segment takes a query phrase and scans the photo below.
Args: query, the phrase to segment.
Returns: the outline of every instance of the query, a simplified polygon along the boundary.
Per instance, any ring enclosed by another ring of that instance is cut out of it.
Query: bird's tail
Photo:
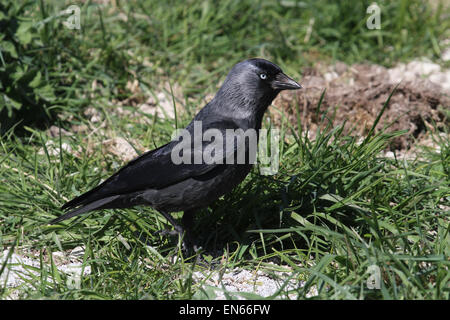
[[[108,197],[107,197],[87,204],[82,206],[67,213],[49,222],[49,224],[55,224],[62,221],[70,218],[90,211],[107,207],[110,203],[114,201],[120,197],[120,195],[116,195]]]

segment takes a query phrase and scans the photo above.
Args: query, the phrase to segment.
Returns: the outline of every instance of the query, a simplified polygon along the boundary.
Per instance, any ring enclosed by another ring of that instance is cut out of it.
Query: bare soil
[[[391,151],[397,150],[406,151],[423,141],[429,141],[427,131],[436,129],[440,131],[449,126],[448,112],[450,103],[448,84],[439,79],[449,80],[448,72],[441,72],[439,66],[428,63],[423,64],[419,62],[415,64],[405,65],[392,69],[388,69],[378,65],[358,64],[350,66],[340,63],[330,67],[323,67],[309,68],[303,72],[304,77],[300,81],[305,89],[292,92],[285,92],[276,99],[275,104],[284,110],[292,124],[297,124],[297,109],[298,105],[303,129],[308,130],[313,135],[321,121],[324,113],[329,109],[329,115],[333,114],[333,108],[337,107],[336,113],[333,124],[337,125],[347,121],[345,134],[364,136],[367,134],[392,91],[396,89],[384,114],[375,130],[381,130],[387,125],[391,124],[387,130],[407,130],[408,133],[393,140],[389,147]],[[319,111],[317,107],[321,96],[325,89],[325,94]],[[408,69],[408,66],[416,68],[422,68],[418,71]],[[428,72],[429,77],[424,76],[423,72]],[[433,82],[428,79],[438,79]]]

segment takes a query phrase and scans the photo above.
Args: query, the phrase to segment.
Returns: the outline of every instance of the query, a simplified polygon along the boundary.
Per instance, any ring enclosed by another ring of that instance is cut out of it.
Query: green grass
[[[118,2],[117,8],[88,1],[81,6],[81,30],[69,30],[61,24],[68,18],[59,12],[74,3],[67,1],[7,1],[0,8],[0,24],[4,30],[0,40],[0,89],[2,93],[0,97],[0,132],[4,132],[20,120],[22,126],[53,122],[57,114],[64,110],[74,113],[98,101],[123,100],[133,95],[127,87],[127,81],[139,80],[140,86],[146,96],[166,79],[182,84],[186,96],[197,96],[214,91],[218,81],[210,81],[224,76],[231,66],[245,58],[259,56],[275,61],[289,74],[300,79],[302,68],[319,62],[327,64],[339,60],[349,63],[368,61],[387,65],[424,55],[438,62],[443,49],[441,41],[450,36],[449,8],[418,0],[378,1],[381,9],[381,30],[370,30],[365,26],[368,15],[365,11],[372,1],[335,1],[319,0],[297,1],[241,0],[224,1],[217,4],[212,1],[193,1],[186,5],[181,1],[136,1]],[[91,84],[95,79],[101,86],[92,94]]]
[[[439,11],[435,14],[420,1],[378,1],[382,9],[382,31],[365,30],[365,5],[360,2],[304,1],[300,8],[285,7],[274,1],[240,1],[191,3],[188,7],[175,0],[166,4],[155,2],[124,2],[114,9],[87,1],[82,8],[82,29],[70,31],[64,28],[56,14],[65,7],[61,2],[29,2],[22,15],[34,23],[47,18],[48,23],[34,28],[31,42],[21,46],[16,58],[2,51],[5,62],[30,68],[10,86],[19,89],[40,70],[42,83],[35,88],[52,88],[54,98],[32,90],[50,110],[50,122],[72,131],[72,124],[85,125],[89,129],[56,139],[33,121],[25,123],[21,131],[4,130],[0,142],[0,242],[3,251],[13,248],[19,253],[32,255],[42,264],[29,271],[33,278],[20,291],[20,298],[95,299],[157,299],[210,298],[214,295],[192,280],[192,271],[214,272],[236,267],[267,272],[283,271],[290,275],[281,281],[292,279],[306,281],[304,286],[294,290],[281,289],[275,297],[304,299],[312,288],[317,291],[316,299],[449,299],[449,183],[450,143],[437,134],[433,135],[441,149],[418,150],[416,160],[386,159],[381,152],[393,137],[405,133],[374,132],[361,143],[359,137],[342,135],[343,126],[332,126],[332,111],[322,117],[327,124],[311,141],[299,123],[290,123],[282,115],[279,175],[261,176],[256,168],[239,187],[200,213],[194,224],[207,252],[201,265],[181,256],[178,241],[157,234],[166,221],[152,209],[106,210],[85,215],[61,225],[49,226],[47,222],[62,213],[59,209],[63,203],[93,187],[125,163],[103,149],[102,140],[117,136],[136,142],[137,150],[147,150],[169,141],[175,126],[174,122],[146,115],[134,119],[116,111],[118,103],[130,111],[168,83],[181,85],[183,98],[175,101],[183,112],[177,115],[178,128],[187,123],[198,107],[204,104],[203,93],[214,93],[227,71],[234,63],[250,56],[266,57],[281,65],[289,75],[301,79],[301,69],[320,60],[328,64],[337,59],[352,63],[366,60],[387,65],[423,55],[438,59],[440,41],[450,27]],[[80,289],[68,289],[67,276],[56,268],[51,252],[69,250],[79,246],[86,248],[83,263],[91,268],[91,274],[82,277]],[[380,291],[367,289],[368,271],[373,264],[380,268],[382,278]],[[82,113],[88,105],[100,111],[102,122],[90,123]],[[48,140],[60,151],[63,143],[70,145],[74,152],[51,152]],[[139,80],[140,92],[132,92],[126,83]],[[0,297],[6,298],[12,291],[0,283]],[[315,20],[309,39],[305,41],[312,16]],[[2,86],[0,93],[13,95]],[[32,106],[26,113],[38,112]],[[0,69],[4,78],[8,69]]]
[[[151,209],[107,210],[86,215],[61,225],[50,226],[45,223],[61,213],[59,208],[66,200],[94,186],[117,166],[113,158],[97,150],[92,157],[81,151],[80,159],[66,152],[53,155],[38,151],[51,138],[36,130],[24,141],[9,135],[2,139],[0,202],[1,238],[4,248],[16,245],[20,252],[37,252],[42,256],[43,264],[23,297],[79,298],[168,299],[200,297],[199,284],[191,284],[192,269],[220,270],[237,267],[264,270],[269,273],[275,268],[288,270],[293,279],[306,280],[306,285],[294,292],[297,298],[304,298],[312,287],[318,290],[318,299],[360,298],[369,299],[448,299],[448,273],[449,239],[448,208],[450,192],[448,167],[450,154],[448,141],[441,141],[441,154],[434,151],[421,153],[418,159],[411,161],[382,158],[380,152],[391,138],[401,133],[379,133],[358,144],[357,137],[342,136],[342,126],[328,127],[313,141],[308,140],[306,134],[297,134],[289,123],[283,123],[282,136],[289,141],[281,144],[280,172],[277,176],[261,177],[256,169],[240,186],[202,213],[196,221],[197,235],[210,253],[227,248],[226,259],[220,255],[205,257],[206,262],[199,266],[181,256],[176,242],[154,234],[163,227],[164,220]],[[86,247],[84,262],[92,268],[92,273],[84,277],[79,290],[67,290],[67,276],[51,266],[50,252],[68,250],[78,246]],[[382,290],[370,290],[365,286],[371,264],[382,269]],[[125,131],[127,120],[113,115],[108,118],[108,126],[118,133]],[[54,140],[56,145],[65,142],[76,148],[84,138],[79,135]],[[147,127],[134,126],[134,138],[145,136]],[[172,123],[160,121],[153,130],[170,130]],[[94,134],[94,141],[102,141],[102,134]],[[280,297],[294,293],[280,291]],[[177,263],[171,263],[174,256],[178,257]],[[9,291],[4,289],[3,295],[7,296]],[[271,262],[276,261],[279,267],[275,267]]]

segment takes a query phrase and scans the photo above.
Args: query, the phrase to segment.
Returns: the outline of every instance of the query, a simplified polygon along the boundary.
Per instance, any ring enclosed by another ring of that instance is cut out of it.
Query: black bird
[[[204,162],[175,164],[172,160],[172,152],[179,142],[175,139],[167,144],[143,154],[130,162],[98,186],[63,205],[62,209],[69,212],[51,221],[51,225],[66,219],[94,210],[132,207],[138,205],[149,205],[158,211],[173,225],[176,232],[184,236],[184,246],[191,246],[190,231],[195,211],[206,207],[211,203],[237,186],[247,175],[251,169],[252,164],[248,162],[249,156],[249,144],[245,143],[246,164],[229,164],[225,161],[209,164]],[[280,68],[270,61],[255,58],[243,61],[234,65],[214,98],[202,108],[187,127],[187,132],[194,135],[194,121],[201,121],[203,131],[213,128],[224,134],[227,129],[260,129],[264,112],[281,90],[295,90],[303,87],[284,74]],[[204,151],[208,143],[202,142],[196,145],[193,143],[189,145],[191,154]],[[223,157],[235,157],[238,147],[234,145],[223,153]],[[179,225],[169,213],[179,211],[185,211]]]

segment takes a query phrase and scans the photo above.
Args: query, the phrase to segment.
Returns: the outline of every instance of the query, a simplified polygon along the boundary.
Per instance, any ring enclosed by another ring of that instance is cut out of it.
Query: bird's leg
[[[181,221],[181,226],[169,213],[162,211],[159,212],[173,225],[174,229],[173,231],[167,230],[163,230],[159,232],[160,234],[173,236],[178,235],[182,238],[183,244],[183,248],[188,254],[192,251],[197,252],[199,248],[195,245],[193,243],[190,231],[192,227],[193,223],[193,215],[194,211],[185,211]]]
[[[167,230],[163,230],[158,233],[165,235],[172,235],[170,236],[178,235],[182,237],[183,245],[183,249],[188,253],[192,252],[196,252],[201,248],[195,244],[192,237],[191,232],[193,225],[193,219],[195,211],[192,210],[185,211],[181,220],[181,226],[169,213],[162,211],[159,212],[173,225],[174,229],[173,231]]]
[[[167,230],[163,230],[159,232],[160,234],[165,235],[182,235],[184,231],[182,226],[168,213],[163,211],[160,211],[160,212],[164,217],[165,219],[171,223],[174,228],[174,231]]]
[[[189,211],[184,211],[181,222],[182,225],[185,230],[191,230],[193,226],[194,211],[192,210],[187,210]]]
[[[201,248],[202,247],[197,246],[192,236],[191,229],[192,231],[193,225],[193,220],[195,212],[195,210],[186,210],[188,211],[184,211],[183,216],[181,222],[184,232],[183,244],[186,250],[191,250],[191,248],[194,252],[198,252]]]

